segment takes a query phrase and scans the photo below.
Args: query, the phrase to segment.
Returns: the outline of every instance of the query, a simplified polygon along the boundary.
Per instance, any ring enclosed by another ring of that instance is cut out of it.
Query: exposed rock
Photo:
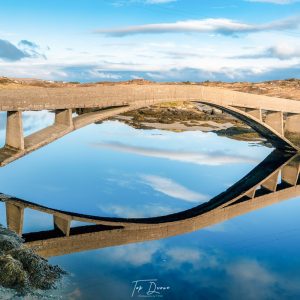
[[[0,285],[5,288],[13,289],[19,294],[24,295],[28,293],[32,293],[36,290],[47,290],[55,288],[56,284],[62,277],[66,273],[57,266],[50,265],[47,260],[39,256],[32,251],[24,246],[21,238],[11,231],[5,228],[0,225]]]
[[[138,129],[154,129],[167,130],[177,132],[197,130],[208,132],[214,132],[218,135],[238,140],[255,141],[262,141],[262,139],[257,133],[240,121],[228,114],[224,113],[220,110],[212,108],[206,105],[201,105],[193,103],[167,103],[140,109],[135,111],[128,112],[111,119],[118,120]]]

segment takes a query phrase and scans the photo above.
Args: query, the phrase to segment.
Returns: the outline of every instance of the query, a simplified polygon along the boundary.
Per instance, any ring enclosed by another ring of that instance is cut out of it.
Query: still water
[[[254,143],[238,141],[199,131],[175,132],[156,130],[138,130],[117,121],[107,121],[101,124],[87,126],[0,169],[0,192],[18,197],[52,208],[89,215],[115,217],[155,217],[186,210],[205,202],[229,188],[249,172],[274,150]],[[194,232],[158,240],[87,251],[49,258],[50,262],[64,268],[69,274],[56,291],[47,293],[47,297],[66,299],[138,299],[138,293],[133,287],[148,288],[148,283],[141,280],[151,280],[164,289],[150,296],[165,299],[300,299],[300,243],[299,230],[300,196],[229,220]],[[52,216],[28,209],[25,213],[24,233],[48,230],[53,226]],[[25,117],[25,128],[27,134],[51,123],[51,115],[32,114]],[[0,223],[6,225],[4,204],[0,202]],[[2,298],[9,297],[9,291],[1,291]],[[4,140],[4,130],[0,139]]]

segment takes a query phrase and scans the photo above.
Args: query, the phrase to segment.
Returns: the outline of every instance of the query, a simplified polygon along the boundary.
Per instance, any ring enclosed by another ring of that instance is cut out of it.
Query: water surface
[[[164,215],[189,209],[207,201],[225,190],[244,176],[268,155],[273,150],[254,143],[243,142],[217,136],[216,134],[197,131],[179,133],[159,130],[137,130],[117,121],[108,121],[98,125],[94,124],[81,129],[0,169],[0,191],[52,208],[92,215],[127,217],[147,217]],[[59,265],[72,275],[66,284],[54,293],[66,299],[131,299],[134,280],[158,279],[159,285],[170,287],[162,296],[166,299],[297,299],[300,293],[299,223],[298,219],[300,198],[296,198],[262,209],[198,231],[161,240],[88,251],[50,258],[50,262]],[[51,216],[26,209],[24,232],[47,230],[53,228]],[[25,126],[27,133],[51,123],[52,114],[29,115],[31,126]],[[5,224],[4,207],[1,203],[0,223]]]

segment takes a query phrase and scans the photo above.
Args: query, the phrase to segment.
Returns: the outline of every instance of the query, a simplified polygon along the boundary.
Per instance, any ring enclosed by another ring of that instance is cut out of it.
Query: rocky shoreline
[[[13,232],[1,225],[0,226],[0,285],[5,288],[9,289],[19,296],[32,295],[37,291],[45,291],[53,289],[66,273],[59,267],[50,265],[47,260],[39,256],[29,249],[24,246],[22,239]]]
[[[237,140],[257,142],[263,142],[264,140],[253,130],[242,122],[236,119],[230,115],[219,110],[210,107],[206,105],[182,102],[180,103],[168,103],[145,108],[130,112],[111,118],[111,120],[117,120],[122,122],[137,129],[157,129],[178,132],[199,130],[205,132],[213,132],[220,136],[225,136]]]

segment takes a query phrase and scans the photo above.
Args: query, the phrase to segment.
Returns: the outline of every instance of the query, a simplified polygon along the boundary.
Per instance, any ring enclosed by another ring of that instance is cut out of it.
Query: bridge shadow
[[[145,218],[114,218],[86,215],[54,209],[36,204],[25,200],[0,194],[0,200],[5,202],[8,227],[24,237],[26,247],[34,249],[38,254],[47,257],[94,249],[165,238],[201,229],[276,203],[296,197],[300,195],[300,154],[283,153],[276,150],[244,177],[225,191],[209,201],[191,209],[185,211],[164,216]],[[24,211],[28,208],[43,213],[52,215],[54,227],[47,231],[22,234]],[[71,227],[73,221],[89,223],[90,225]]]

